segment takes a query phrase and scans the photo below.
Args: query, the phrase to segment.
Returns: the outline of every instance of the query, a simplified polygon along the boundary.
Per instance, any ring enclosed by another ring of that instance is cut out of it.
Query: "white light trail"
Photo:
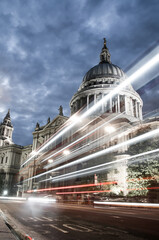
[[[59,170],[75,165],[89,160],[103,155],[117,150],[127,145],[132,145],[138,143],[138,142],[146,140],[150,138],[155,137],[159,134],[159,129],[156,129],[149,132],[136,137],[128,140],[124,142],[118,144],[110,147],[106,149],[100,151],[89,155],[82,158],[69,163],[63,165],[54,169],[52,169],[48,171],[32,177],[25,180],[23,181],[27,181],[36,178],[38,178],[49,173]]]
[[[159,62],[159,54],[157,53],[154,57],[145,64],[129,77],[114,89],[98,102],[85,112],[81,117],[81,119],[82,119],[91,114],[106,101],[107,101],[128,85],[133,82],[138,78],[144,74],[148,71],[155,65]]]
[[[120,115],[123,115],[124,112],[123,112],[107,121],[106,121],[102,124],[96,128],[89,132],[83,136],[79,138],[73,142],[69,144],[63,148],[58,151],[57,151],[54,153],[50,155],[41,161],[42,162],[44,162],[50,158],[53,157],[59,153],[63,152],[64,150],[69,148],[79,142],[95,132],[107,124],[118,118],[119,118]]]
[[[2,199],[7,200],[26,200],[26,198],[20,197],[10,197],[0,196],[0,199],[4,200]]]
[[[94,140],[90,142],[89,142],[82,146],[78,148],[73,151],[70,152],[70,157],[68,158],[67,156],[67,161],[71,159],[72,158],[74,158],[81,155],[82,154],[84,154],[86,152],[91,151],[97,147],[97,141],[99,146],[99,143],[102,147],[102,145],[107,143],[110,139],[110,135],[109,137],[106,133],[105,135],[100,136],[102,137],[97,138]],[[53,164],[51,164],[44,166],[44,169],[47,169],[51,167],[55,167],[55,166],[60,164],[66,161],[66,157],[65,159],[63,156],[57,159],[56,160]],[[112,140],[117,137],[116,136],[116,135],[111,136],[111,140]],[[124,127],[126,126],[123,126],[117,129],[118,130],[123,129],[124,131]],[[124,132],[122,132],[120,135],[120,137],[126,133]]]
[[[107,101],[128,85],[133,82],[138,78],[147,72],[155,65],[159,62],[159,55],[158,53],[148,61],[140,68],[123,82],[114,89],[114,90],[109,93],[98,102],[89,109],[84,113],[80,116],[78,121],[76,121],[68,126],[60,132],[53,138],[48,142],[32,156],[24,162],[21,166],[21,167],[23,166],[30,161],[37,155],[52,143],[54,142],[60,137],[67,132],[74,126],[80,122],[86,117],[88,116],[97,110],[103,103]]]
[[[155,208],[159,208],[159,204],[145,203],[135,203],[131,202],[133,203],[123,202],[102,202],[94,201],[94,204],[99,206],[99,205],[103,205],[101,206],[105,205],[120,206],[124,206],[139,207],[148,207]]]
[[[41,161],[42,162],[46,161],[47,160],[51,157],[55,156],[59,153],[72,146],[76,144],[80,141],[92,134],[96,131],[103,127],[105,125],[120,117],[121,114],[122,116],[125,112],[125,111],[112,118],[108,121],[104,121],[106,122],[102,124],[88,133],[75,141],[69,144],[55,153],[54,153],[50,155],[46,158]],[[78,152],[78,156],[79,155],[84,153],[84,148],[88,147],[87,148],[87,152],[88,151],[92,150],[92,146],[90,150],[90,145],[94,144],[98,141],[102,139],[100,138],[105,138],[106,135],[102,135],[102,136],[90,142],[89,142],[75,150],[70,152],[70,157],[76,157],[75,153]],[[62,163],[65,162],[65,158],[63,156],[58,158],[57,158],[55,162],[53,164],[49,164],[44,167],[44,169],[47,169],[53,167]],[[124,131],[124,127],[128,125],[126,124],[124,124],[124,125],[116,129],[114,127],[111,131],[112,133],[115,132],[118,134],[119,134],[118,130],[123,129]],[[106,139],[104,140],[110,139],[110,136]],[[126,132],[125,131],[121,133],[123,134],[122,135]],[[105,120],[103,119],[102,119],[103,121]],[[126,130],[131,130],[129,129],[128,129]],[[115,137],[115,135],[112,136]],[[106,131],[107,133],[107,128]],[[68,161],[68,158],[67,159]]]
[[[159,45],[156,46],[156,47],[151,50],[148,54],[144,54],[144,55],[140,60],[135,62],[133,67],[132,65],[131,67],[127,72],[127,76],[129,76],[138,69],[146,62],[154,56],[157,54],[155,53],[159,53]],[[159,67],[153,67],[149,73],[145,75],[136,81],[134,85],[133,86],[135,90],[137,90],[144,86],[145,85],[150,81],[156,77],[157,77],[159,73],[158,68],[159,70]]]
[[[56,201],[56,199],[54,198],[40,197],[42,198],[38,197],[29,197],[28,200],[29,202],[40,203],[55,203]]]
[[[117,160],[116,160],[106,163],[101,164],[87,168],[80,170],[72,172],[65,174],[60,175],[52,178],[51,181],[55,181],[64,180],[68,179],[85,175],[87,175],[98,172],[102,170],[106,170],[110,166],[114,164],[117,164],[122,162],[131,160],[131,164],[133,162],[140,161],[136,159],[144,156],[141,161],[148,157],[146,156],[155,153],[158,153],[159,151],[159,149],[154,149],[156,150],[153,150],[145,152],[131,156]],[[40,182],[50,181],[50,178],[46,179],[39,181]],[[136,160],[132,160],[133,158],[134,159]],[[158,154],[154,155],[156,156]]]

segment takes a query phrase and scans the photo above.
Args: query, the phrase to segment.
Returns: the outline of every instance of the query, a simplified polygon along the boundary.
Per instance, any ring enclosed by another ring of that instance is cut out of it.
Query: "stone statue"
[[[36,128],[39,128],[40,126],[38,122],[37,121]]]
[[[50,122],[50,116],[47,121],[47,124],[51,123]]]
[[[59,115],[63,116],[63,108],[60,104],[59,110],[58,108],[59,112]]]
[[[106,38],[104,38],[104,48],[106,48]]]

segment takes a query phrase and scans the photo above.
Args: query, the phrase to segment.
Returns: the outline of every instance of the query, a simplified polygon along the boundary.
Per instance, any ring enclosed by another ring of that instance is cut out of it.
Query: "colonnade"
[[[142,106],[140,102],[135,98],[129,97],[131,96],[121,95],[119,94],[109,99],[109,101],[104,102],[101,107],[101,112],[120,113],[124,112],[128,115],[130,115],[137,118],[142,119]],[[84,95],[79,98],[71,104],[71,112],[72,114],[76,112],[83,107],[86,107],[87,109],[90,107],[90,103],[96,104],[96,102],[97,102],[105,96],[107,95],[103,93],[94,93],[96,94],[92,94]]]

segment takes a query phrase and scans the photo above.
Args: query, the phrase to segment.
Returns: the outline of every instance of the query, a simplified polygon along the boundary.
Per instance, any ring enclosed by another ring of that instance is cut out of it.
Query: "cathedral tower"
[[[13,144],[12,139],[13,127],[11,121],[10,115],[10,111],[9,109],[4,119],[3,118],[3,122],[0,125],[0,146],[3,146]]]

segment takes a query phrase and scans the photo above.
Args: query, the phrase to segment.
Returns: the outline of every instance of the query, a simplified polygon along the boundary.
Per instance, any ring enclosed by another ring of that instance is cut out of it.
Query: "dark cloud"
[[[8,108],[12,109],[11,110],[12,121],[15,129],[14,134],[14,141],[18,144],[27,144],[32,143],[32,132],[37,121],[44,124],[49,116],[53,119],[58,113],[59,105],[64,105],[64,114],[69,116],[69,102],[72,96],[77,90],[85,74],[88,70],[99,62],[99,56],[103,42],[103,37],[107,37],[109,50],[110,50],[112,62],[124,69],[136,59],[158,39],[158,1],[152,0],[153,1],[146,0],[142,1],[136,0],[129,1],[125,0],[120,1],[116,0],[75,0],[48,1],[42,0],[33,0],[24,1],[14,0],[14,5],[8,0],[2,0],[0,3],[0,29],[1,29],[0,42],[0,117],[3,118]],[[150,96],[149,107],[151,104],[151,98]]]

